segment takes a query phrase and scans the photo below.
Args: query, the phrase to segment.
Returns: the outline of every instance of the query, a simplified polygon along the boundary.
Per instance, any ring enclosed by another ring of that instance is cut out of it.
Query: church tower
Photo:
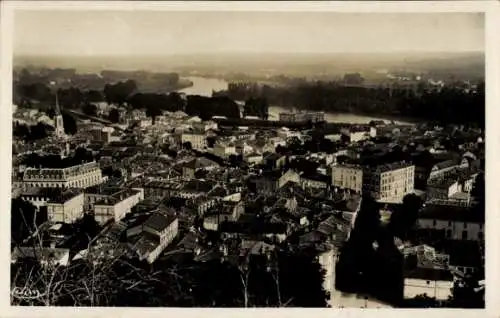
[[[55,115],[54,119],[55,125],[55,132],[56,136],[61,137],[65,135],[64,127],[63,118],[60,108],[58,100],[58,94],[56,90],[56,96]]]

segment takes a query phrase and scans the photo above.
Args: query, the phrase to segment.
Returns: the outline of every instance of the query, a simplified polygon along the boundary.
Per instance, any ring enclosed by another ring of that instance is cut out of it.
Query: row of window
[[[463,228],[466,229],[468,228],[468,223],[466,222],[463,223]],[[452,221],[448,221],[448,223],[447,223],[450,228],[453,224],[453,222]],[[437,220],[433,220],[433,226],[436,227],[437,225]],[[483,230],[483,224],[479,224],[479,229]]]

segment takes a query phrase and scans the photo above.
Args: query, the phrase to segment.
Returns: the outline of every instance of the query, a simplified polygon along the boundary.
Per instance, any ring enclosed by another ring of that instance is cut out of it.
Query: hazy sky
[[[351,13],[319,12],[299,13],[277,12],[166,12],[142,11],[128,12],[96,11],[92,12],[42,11],[18,11],[15,16],[14,53],[21,55],[135,55],[232,52],[299,52],[303,53],[424,51],[429,52],[445,51],[449,52],[484,51],[484,16],[480,13]]]

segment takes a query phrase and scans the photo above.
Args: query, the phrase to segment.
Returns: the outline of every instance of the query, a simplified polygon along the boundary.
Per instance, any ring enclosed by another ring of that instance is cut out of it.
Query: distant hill
[[[315,76],[325,74],[338,75],[348,72],[369,72],[379,69],[408,69],[417,70],[424,73],[435,73],[441,76],[453,75],[463,77],[484,77],[485,69],[485,60],[483,52],[474,52],[458,53],[450,52],[428,53],[335,53],[307,54],[279,53],[263,54],[247,53],[171,55],[161,56],[154,55],[148,56],[94,56],[90,57],[70,56],[14,56],[14,66],[18,68],[30,65],[54,68],[75,68],[80,72],[96,72],[104,69],[123,70],[139,70],[168,72],[175,71],[180,73],[196,71],[206,73],[222,74],[238,72],[256,76],[284,74],[294,76]]]

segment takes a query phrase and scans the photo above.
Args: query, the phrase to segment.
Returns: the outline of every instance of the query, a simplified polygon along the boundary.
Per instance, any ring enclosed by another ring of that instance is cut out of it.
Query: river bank
[[[352,113],[337,113],[325,112],[325,118],[326,122],[331,123],[367,124],[371,121],[376,120],[382,120],[388,122],[394,121],[397,124],[412,125],[422,121],[414,118],[404,118],[396,116]],[[178,90],[179,93],[183,93],[187,95],[199,95],[209,97],[211,97],[213,92],[215,92],[227,90],[229,83],[223,79],[197,76],[182,77],[194,84],[190,87]],[[272,105],[269,108],[269,121],[279,121],[279,113],[284,112],[289,112],[293,110],[291,107]],[[244,101],[237,101],[239,105],[244,105]]]

